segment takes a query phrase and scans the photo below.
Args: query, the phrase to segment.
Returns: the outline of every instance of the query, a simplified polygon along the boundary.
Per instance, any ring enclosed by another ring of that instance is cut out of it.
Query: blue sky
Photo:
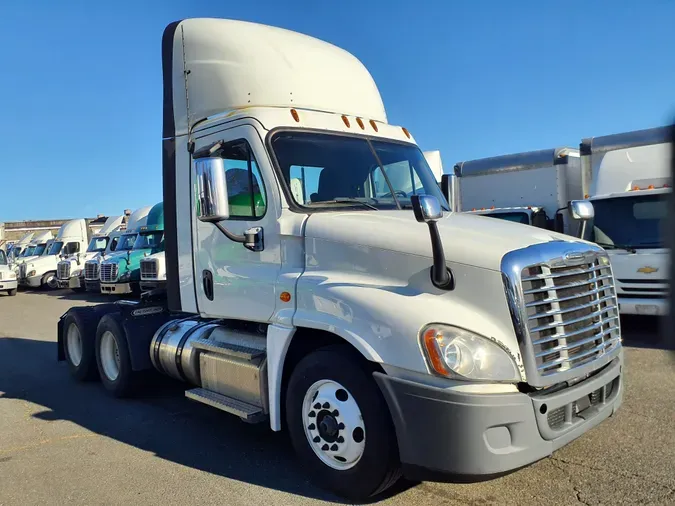
[[[0,106],[5,119],[0,124],[1,179],[0,222],[23,219],[64,218],[120,213],[125,208],[136,208],[161,201],[161,36],[165,24],[187,17],[225,17],[266,23],[310,34],[349,50],[366,64],[377,82],[391,122],[408,127],[424,150],[440,149],[446,171],[457,161],[564,145],[577,146],[581,138],[662,125],[670,122],[675,111],[675,30],[675,2],[664,0],[582,2],[396,0],[321,2],[315,0],[233,1],[166,0],[109,2],[26,0],[2,3]]]

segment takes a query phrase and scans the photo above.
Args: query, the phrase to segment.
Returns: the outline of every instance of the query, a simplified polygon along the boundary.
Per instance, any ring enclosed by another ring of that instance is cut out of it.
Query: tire
[[[54,290],[58,288],[58,283],[56,275],[56,272],[47,272],[43,277],[41,281],[41,288],[48,290]]]
[[[17,289],[15,288],[16,289],[11,289],[7,291],[8,295],[11,296],[16,296],[17,294]]]
[[[137,382],[137,376],[133,371],[125,333],[121,323],[122,319],[120,313],[109,313],[102,317],[98,324],[96,332],[95,351],[96,360],[101,380],[107,391],[115,397],[128,397],[136,390]]]
[[[71,376],[78,381],[90,381],[98,378],[98,371],[95,353],[95,334],[100,314],[94,311],[71,311],[64,319],[64,334],[63,341],[64,353]]]
[[[364,501],[382,492],[394,484],[400,477],[400,465],[396,435],[386,402],[361,356],[345,346],[336,345],[322,348],[307,355],[296,366],[289,380],[286,396],[286,420],[291,440],[303,468],[307,470],[318,484],[344,498],[354,501]],[[314,404],[318,400],[324,399],[330,406],[320,403]],[[360,457],[354,457],[360,451]]]

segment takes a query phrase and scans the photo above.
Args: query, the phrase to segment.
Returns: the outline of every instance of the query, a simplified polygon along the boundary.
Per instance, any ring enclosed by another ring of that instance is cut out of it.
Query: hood
[[[150,253],[152,249],[140,249],[136,250],[130,250],[129,262],[126,261],[127,257],[127,251],[117,253],[112,256],[107,256],[106,259],[101,263],[116,263],[119,267],[119,273],[121,274],[129,270],[140,269],[140,260],[145,257],[145,252]]]
[[[48,268],[51,266],[56,266],[60,258],[56,255],[42,255],[31,260],[26,261],[27,267],[32,268],[40,268],[44,267]]]
[[[447,261],[499,271],[502,257],[508,252],[539,243],[560,240],[583,242],[573,237],[530,226],[482,216],[459,213],[447,213],[437,223],[442,240]],[[432,258],[431,241],[428,226],[415,220],[412,210],[407,211],[366,211],[313,213],[307,220],[305,231],[306,237],[346,243],[351,243]]]

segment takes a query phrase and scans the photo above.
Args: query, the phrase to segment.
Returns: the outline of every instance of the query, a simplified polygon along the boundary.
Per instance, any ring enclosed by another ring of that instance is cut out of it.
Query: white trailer
[[[137,373],[153,368],[192,385],[185,396],[251,422],[265,422],[273,431],[287,430],[302,466],[317,482],[352,501],[362,501],[387,489],[403,474],[416,479],[439,473],[487,476],[523,467],[548,455],[612,416],[621,404],[623,355],[613,280],[606,251],[595,244],[553,232],[449,210],[430,167],[409,130],[389,123],[379,91],[367,69],[350,53],[312,37],[269,26],[230,20],[192,19],[171,24],[165,29],[162,47],[164,84],[163,185],[166,297],[71,308],[58,322],[58,353],[76,379],[98,376],[107,392],[122,397],[144,386]],[[303,191],[291,190],[295,178]],[[589,290],[600,296],[588,301]]]
[[[584,191],[594,207],[595,217],[587,232],[587,238],[607,249],[616,279],[621,314],[634,314],[661,315],[668,313],[668,281],[670,252],[664,243],[664,227],[672,185],[671,170],[671,140],[669,127],[662,127],[584,139],[580,145],[583,170]]]
[[[581,168],[578,150],[564,147],[479,159],[457,163],[454,168],[458,186],[458,210],[531,225],[575,236],[578,232],[577,222],[573,221],[568,211],[569,202],[583,199]]]

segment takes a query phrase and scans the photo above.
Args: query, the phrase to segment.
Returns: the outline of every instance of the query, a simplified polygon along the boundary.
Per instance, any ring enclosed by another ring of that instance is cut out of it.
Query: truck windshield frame
[[[384,210],[411,209],[410,195],[432,195],[438,199],[444,211],[451,210],[420,148],[416,144],[390,139],[357,134],[309,129],[281,127],[268,132],[266,144],[271,156],[274,168],[292,211],[304,213],[353,210]]]
[[[88,246],[87,251],[88,253],[101,252],[105,251],[107,247],[109,241],[109,237],[95,237],[91,239],[91,240]],[[103,246],[99,246],[101,241],[103,242]]]
[[[662,223],[667,214],[669,193],[660,193],[649,195],[635,195],[597,199],[591,200],[596,214],[589,227],[591,235],[591,240],[605,247],[610,247],[615,244],[617,248],[648,249],[665,248],[662,227]]]

